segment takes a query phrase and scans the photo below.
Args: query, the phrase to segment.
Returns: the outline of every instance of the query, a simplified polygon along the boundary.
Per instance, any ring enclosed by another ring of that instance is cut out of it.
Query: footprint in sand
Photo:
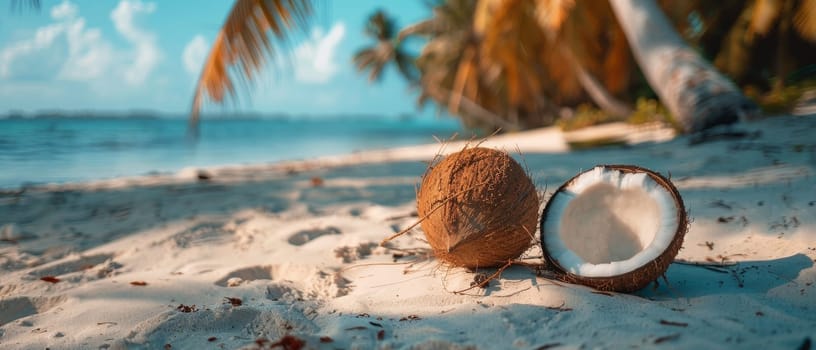
[[[267,265],[263,266],[252,266],[234,270],[215,282],[215,285],[223,287],[237,287],[249,282],[257,280],[267,280],[271,283],[266,295],[270,299],[280,298],[284,295],[302,295],[307,298],[318,299],[328,299],[342,296],[347,294],[351,291],[352,283],[343,277],[341,273],[333,271],[326,271],[310,267],[284,267],[276,265]]]
[[[295,233],[289,237],[287,241],[291,244],[297,246],[301,246],[313,240],[325,235],[336,235],[341,234],[341,229],[331,226],[324,228],[320,229],[302,230]]]
[[[81,256],[76,259],[65,261],[61,261],[33,270],[28,273],[30,276],[38,279],[45,276],[58,276],[70,273],[87,270],[95,266],[105,262],[114,257],[114,254],[97,254],[95,255]]]
[[[347,246],[339,247],[334,250],[335,256],[343,261],[343,263],[350,263],[355,261],[359,259],[365,258],[372,254],[373,250],[379,247],[379,243],[375,242],[363,242],[356,246]]]
[[[56,296],[52,297],[18,297],[2,300],[0,300],[0,327],[18,319],[32,315],[45,312],[65,302],[66,298],[63,296]]]
[[[290,301],[299,299],[303,298],[303,292],[297,288],[293,286],[290,282],[283,281],[279,282],[273,283],[267,286],[266,294],[266,298],[273,301],[283,300],[286,301]]]
[[[206,222],[194,226],[175,234],[160,243],[171,241],[175,246],[182,248],[186,248],[198,245],[215,244],[219,244],[224,242],[230,238],[235,231],[225,228],[225,223],[221,222]]]
[[[248,267],[236,270],[228,274],[215,282],[216,285],[224,287],[232,287],[237,286],[245,282],[264,279],[272,281],[277,274],[278,267],[275,265],[267,265],[265,266],[256,266]]]

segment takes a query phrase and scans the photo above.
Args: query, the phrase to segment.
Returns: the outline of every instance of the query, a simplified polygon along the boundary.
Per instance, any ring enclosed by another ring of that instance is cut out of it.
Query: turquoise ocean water
[[[450,118],[432,119],[361,118],[338,117],[317,119],[213,119],[202,122],[199,140],[193,143],[186,135],[186,120],[182,118],[56,118],[0,119],[0,188],[15,188],[27,185],[83,181],[146,174],[153,172],[174,172],[186,167],[207,167],[211,166],[266,163],[284,160],[304,159],[317,156],[341,154],[370,149],[429,143],[435,142],[433,137],[448,138],[453,134],[468,135],[456,120]]]

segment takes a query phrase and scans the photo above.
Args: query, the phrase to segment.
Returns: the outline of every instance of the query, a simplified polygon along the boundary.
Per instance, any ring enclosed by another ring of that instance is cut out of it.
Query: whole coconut
[[[418,210],[423,231],[436,256],[451,265],[472,268],[499,266],[519,256],[530,247],[538,220],[539,199],[534,185],[521,166],[507,153],[491,149],[475,147],[452,154],[430,167],[424,176],[417,196]]]

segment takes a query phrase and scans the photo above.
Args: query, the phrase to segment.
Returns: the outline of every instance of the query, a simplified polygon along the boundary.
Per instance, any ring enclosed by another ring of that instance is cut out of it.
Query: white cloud
[[[327,83],[338,71],[338,64],[335,58],[336,50],[345,34],[345,26],[341,21],[333,25],[329,32],[324,35],[319,28],[314,30],[311,38],[295,48],[295,79],[302,82],[309,83]]]
[[[128,84],[137,85],[146,80],[162,56],[152,34],[134,25],[134,16],[141,14],[149,14],[155,11],[155,4],[136,1],[122,0],[111,14],[111,18],[117,31],[133,46],[133,50],[118,50],[109,41],[104,38],[100,29],[87,27],[85,18],[81,17],[78,6],[68,0],[64,0],[59,4],[51,8],[50,15],[55,22],[37,29],[33,38],[15,42],[0,48],[0,78],[11,78],[16,63],[30,65],[30,60],[38,56],[50,56],[60,60],[59,69],[54,78],[61,80],[92,82],[101,79],[109,79],[111,73],[123,77]],[[23,67],[25,71],[32,67]]]
[[[80,17],[60,17],[66,20],[63,24],[68,48],[68,54],[57,77],[63,80],[86,81],[103,77],[109,70],[114,57],[114,51],[110,44],[104,41],[99,28],[86,28],[85,19]],[[65,12],[74,16],[77,12]],[[59,11],[52,11],[52,17],[53,15]]]
[[[0,50],[0,78],[6,78],[10,76],[11,72],[11,67],[14,61],[18,58],[49,47],[53,44],[56,38],[65,31],[63,26],[57,24],[39,28],[36,32],[34,38],[30,40],[17,42]]]
[[[185,71],[195,76],[199,74],[203,65],[209,50],[209,46],[203,35],[196,35],[185,47],[182,56],[182,61]]]
[[[79,11],[78,6],[66,0],[58,5],[54,6],[51,10],[51,17],[57,20],[68,18],[74,18],[78,15]]]
[[[134,23],[134,17],[138,14],[149,14],[155,11],[156,7],[154,3],[143,3],[138,0],[133,1],[123,0],[119,4],[113,11],[110,16],[118,32],[135,47],[135,52],[132,64],[124,70],[125,81],[135,85],[141,84],[148,76],[155,67],[160,59],[160,52],[155,42],[155,36],[151,33],[137,27]]]

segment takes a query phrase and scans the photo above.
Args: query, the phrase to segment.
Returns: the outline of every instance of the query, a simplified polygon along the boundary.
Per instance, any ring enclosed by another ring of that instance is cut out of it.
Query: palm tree
[[[393,63],[404,78],[410,82],[417,80],[415,66],[413,62],[414,58],[406,52],[401,45],[403,40],[396,38],[396,26],[394,20],[387,16],[383,10],[378,10],[370,16],[366,25],[365,34],[376,42],[374,46],[362,49],[355,53],[353,60],[357,68],[360,72],[369,71],[369,81],[378,81],[381,77],[382,72],[386,65]]]
[[[461,115],[466,125],[490,131],[500,128],[506,131],[551,124],[557,109],[545,92],[547,79],[543,76],[538,63],[539,53],[547,51],[541,49],[542,38],[539,30],[527,30],[536,21],[530,16],[531,2],[510,1],[498,5],[496,1],[470,1],[450,0],[440,2],[433,8],[433,18],[408,27],[401,32],[400,36],[417,35],[425,36],[428,40],[417,62],[421,73],[422,102],[428,98],[435,100],[439,105],[446,106],[451,113]],[[500,13],[503,19],[516,19],[512,21],[494,21],[493,13]],[[518,23],[525,23],[527,27],[521,29],[514,27]]]
[[[487,75],[477,74],[481,38],[474,25],[477,8],[477,2],[468,0],[448,0],[436,2],[430,19],[411,25],[400,32],[400,37],[418,35],[428,40],[417,60],[417,65],[420,72],[419,86],[420,90],[419,103],[423,104],[429,100],[435,100],[438,106],[446,106],[451,113],[459,115],[467,127],[491,131],[499,129],[510,131],[523,129],[522,121],[517,118],[507,117],[513,115],[508,106],[506,95],[496,91],[500,88],[495,78],[491,80]]]
[[[609,115],[621,117],[629,116],[632,112],[631,108],[619,99],[626,96],[635,79],[636,67],[626,38],[607,1],[549,1],[539,1],[536,11],[542,28],[554,42],[553,44],[566,62],[567,74],[574,76],[581,88],[597,106]]]
[[[566,2],[550,1],[545,3],[554,6],[546,11],[536,11],[539,3],[515,0],[482,0],[477,2],[471,1],[443,1],[434,8],[434,16],[430,19],[405,28],[399,36],[422,35],[430,39],[418,60],[424,97],[429,97],[444,105],[454,114],[463,114],[467,124],[479,124],[482,128],[495,129],[501,119],[504,129],[549,125],[554,121],[560,105],[574,105],[586,101],[587,97],[613,115],[626,116],[631,110],[610,93],[610,87],[619,92],[626,90],[631,70],[624,64],[632,60],[622,30],[608,26],[616,24],[610,10],[605,18],[591,15],[592,8],[578,4],[567,6]],[[586,33],[587,24],[575,25],[577,13],[593,20],[591,40],[575,37],[579,27]],[[499,117],[480,118],[474,123],[469,123],[471,113],[460,110],[475,105]],[[603,40],[599,44],[597,35],[605,35],[611,31],[614,40]],[[573,51],[577,51],[584,59],[579,63]],[[565,24],[566,14],[571,14],[569,24]],[[587,41],[592,45],[573,45]],[[609,62],[617,64],[607,69]]]
[[[482,0],[477,3],[473,27],[477,39],[475,47],[464,63],[458,69],[453,91],[457,94],[450,104],[455,108],[459,104],[458,97],[465,96],[475,100],[482,94],[491,94],[499,97],[500,111],[504,112],[510,121],[531,126],[550,124],[555,111],[552,95],[547,93],[548,89],[554,86],[554,81],[542,62],[553,58],[545,33],[539,29],[537,19],[533,16],[535,3],[530,1],[514,0]],[[474,89],[473,85],[484,85],[481,90]],[[547,118],[544,122],[534,118]]]
[[[738,8],[737,20],[728,29],[716,51],[712,50],[715,55],[714,65],[740,83],[766,85],[768,76],[777,77],[770,88],[779,89],[784,85],[785,81],[796,68],[816,62],[816,0],[786,0],[782,1],[756,0],[741,4]]]
[[[235,97],[236,91],[233,74],[237,74],[247,84],[262,68],[266,61],[274,57],[280,47],[285,46],[289,39],[290,30],[305,32],[312,9],[311,2],[302,0],[237,0],[232,8],[215,40],[204,65],[194,92],[189,123],[191,132],[196,135],[201,108],[205,98],[216,103],[223,103],[226,96]]]
[[[507,81],[508,98],[518,104],[523,102],[527,109],[536,111],[539,107],[529,102],[548,100],[557,105],[572,105],[590,100],[611,115],[624,117],[631,113],[631,109],[612,95],[612,91],[620,92],[625,91],[628,85],[631,69],[628,63],[631,59],[623,34],[603,2],[543,1],[534,2],[514,0],[481,0],[478,7],[476,25],[482,39],[481,52],[482,64],[490,69],[500,66]]]
[[[639,65],[649,83],[686,132],[696,132],[721,124],[727,124],[751,117],[759,113],[758,107],[743,95],[734,83],[718,72],[715,68],[684,42],[672,26],[666,16],[654,0],[610,0],[610,4],[621,25]]]
[[[586,92],[602,108],[604,99],[625,93],[636,73],[629,61],[636,61],[652,88],[687,131],[694,132],[756,114],[759,110],[736,87],[683,41],[654,0],[609,0],[609,11],[598,6],[603,3],[566,0],[538,0],[533,2],[517,0],[437,0],[432,19],[407,27],[394,39],[394,26],[384,14],[371,16],[367,32],[379,44],[359,52],[354,62],[374,80],[392,59],[402,73],[409,72],[410,59],[396,59],[400,41],[407,35],[424,35],[430,39],[415,63],[420,75],[411,79],[421,88],[420,101],[432,99],[478,123],[507,128],[536,126],[543,122],[542,115],[552,115],[554,108],[565,103],[580,101]],[[203,98],[221,102],[235,91],[229,67],[238,66],[234,73],[246,80],[251,79],[275,51],[270,39],[285,43],[288,31],[302,29],[311,9],[309,0],[238,0],[220,33],[204,68],[194,96],[191,126],[196,124]],[[816,34],[813,11],[799,10],[792,20],[795,27],[810,28]],[[693,0],[687,3],[672,3],[668,8],[670,15],[685,9],[704,6],[705,1]],[[797,8],[813,9],[816,0],[799,0]],[[792,14],[789,7],[783,7],[781,18]],[[782,21],[779,28],[788,28],[791,21]]]

